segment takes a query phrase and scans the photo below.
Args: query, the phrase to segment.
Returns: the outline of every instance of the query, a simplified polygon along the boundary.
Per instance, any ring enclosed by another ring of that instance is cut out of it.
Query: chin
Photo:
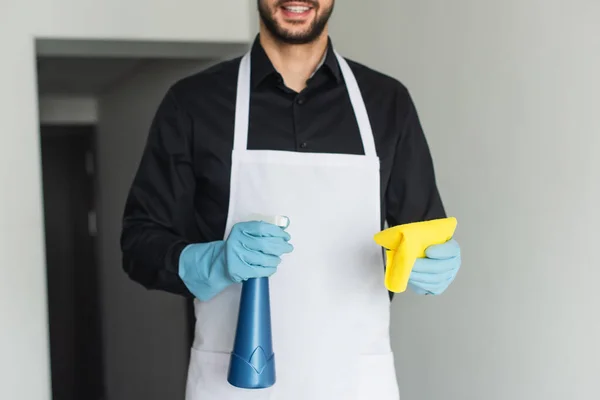
[[[307,32],[313,24],[314,20],[292,21],[287,20],[281,19],[276,21],[279,28],[293,33],[298,33]]]
[[[307,29],[298,29],[298,27],[293,27],[289,28],[284,26],[282,31],[286,34],[284,35],[287,36],[295,38],[300,38],[305,37],[309,34],[309,30]]]

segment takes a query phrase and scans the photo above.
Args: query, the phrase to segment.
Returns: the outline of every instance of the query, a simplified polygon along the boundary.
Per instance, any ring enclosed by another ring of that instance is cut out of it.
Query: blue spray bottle
[[[237,326],[233,350],[231,354],[228,375],[228,382],[234,386],[246,389],[261,389],[273,386],[276,380],[275,356],[273,348],[271,324],[269,278],[251,278],[242,284],[241,294]],[[285,229],[289,224],[289,218],[278,216],[272,217],[258,216],[252,220],[260,220],[280,226]]]

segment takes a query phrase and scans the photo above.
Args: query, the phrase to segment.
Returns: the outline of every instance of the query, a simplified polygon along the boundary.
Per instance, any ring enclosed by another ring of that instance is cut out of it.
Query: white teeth
[[[310,8],[311,7],[299,6],[286,6],[288,7],[283,7],[287,10],[294,13],[303,13],[309,10]]]

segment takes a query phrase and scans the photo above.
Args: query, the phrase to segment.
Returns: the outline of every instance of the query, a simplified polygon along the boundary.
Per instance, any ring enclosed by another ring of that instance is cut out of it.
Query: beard
[[[261,20],[266,28],[276,40],[286,44],[305,44],[312,43],[321,36],[332,14],[334,6],[334,1],[328,9],[320,10],[318,1],[310,0],[304,1],[314,8],[317,15],[308,28],[302,31],[291,31],[281,26],[275,19],[273,15],[274,12],[267,7],[261,0],[258,0],[258,9]],[[282,4],[287,0],[281,0],[274,6],[278,8]]]

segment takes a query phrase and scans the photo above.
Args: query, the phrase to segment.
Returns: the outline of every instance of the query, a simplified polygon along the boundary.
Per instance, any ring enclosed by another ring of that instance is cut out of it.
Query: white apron
[[[227,374],[236,328],[241,285],[233,285],[208,302],[195,301],[196,327],[187,380],[186,400],[399,400],[399,393],[389,335],[390,303],[384,280],[382,251],[372,238],[380,229],[380,185],[379,162],[369,121],[358,85],[346,61],[336,53],[356,116],[366,155],[322,154],[277,151],[247,150],[250,91],[250,52],[242,58],[239,71],[229,208],[225,238],[235,223],[248,220],[251,214],[284,215],[290,218],[289,231],[294,252],[283,256],[279,269],[270,279],[272,333],[277,380],[272,388],[255,390],[234,388],[227,381]]]

